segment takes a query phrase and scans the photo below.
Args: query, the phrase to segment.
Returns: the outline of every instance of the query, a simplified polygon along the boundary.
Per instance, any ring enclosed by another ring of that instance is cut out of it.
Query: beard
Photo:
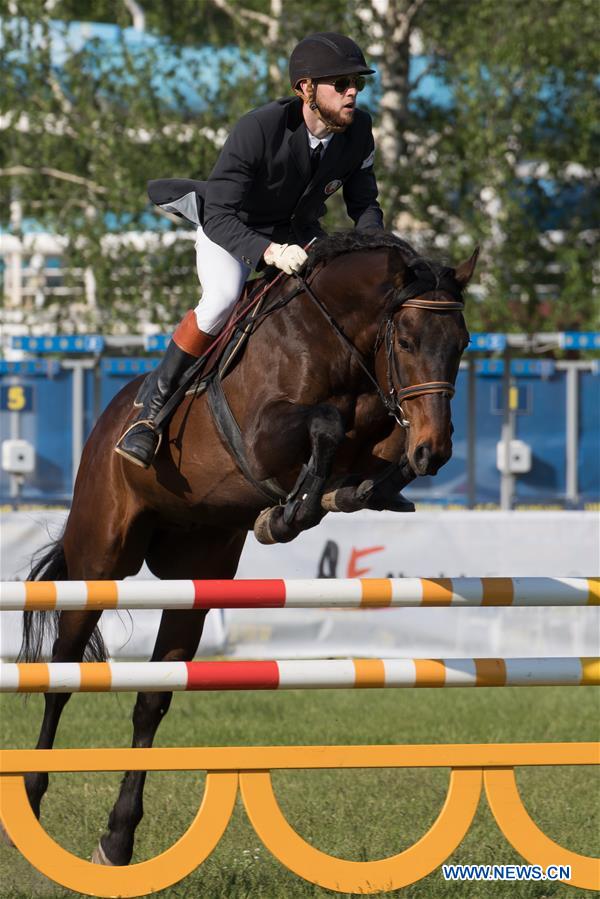
[[[317,98],[318,107],[323,117],[338,127],[345,128],[352,124],[355,113],[355,105],[349,106],[335,107],[325,102],[320,98]]]

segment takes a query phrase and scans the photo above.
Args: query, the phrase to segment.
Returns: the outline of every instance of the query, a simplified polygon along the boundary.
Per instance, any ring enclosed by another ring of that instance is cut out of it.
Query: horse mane
[[[384,248],[396,248],[400,251],[403,261],[411,273],[408,282],[418,281],[424,290],[444,289],[457,296],[462,292],[454,277],[454,270],[440,262],[420,255],[409,243],[390,232],[382,230],[370,231],[348,230],[333,233],[316,241],[309,251],[305,278],[320,264],[327,264],[339,256],[359,251],[374,250]],[[392,292],[386,308],[391,311],[400,303],[401,289]]]
[[[405,241],[390,232],[382,230],[370,231],[346,230],[333,233],[317,240],[310,250],[306,271],[307,276],[320,264],[326,264],[341,255],[363,250],[374,250],[383,248],[394,247],[399,249],[406,265],[418,258],[419,254]]]

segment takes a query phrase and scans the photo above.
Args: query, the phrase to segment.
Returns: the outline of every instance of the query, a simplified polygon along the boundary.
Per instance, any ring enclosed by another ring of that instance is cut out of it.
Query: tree
[[[249,107],[261,62],[252,54],[226,52],[217,57],[210,47],[200,51],[176,44],[166,34],[133,33],[113,24],[87,38],[83,28],[71,28],[60,3],[41,12],[37,0],[21,0],[18,16],[2,20],[2,120],[5,138],[0,149],[0,210],[2,228],[9,226],[9,210],[18,203],[23,216],[50,232],[66,236],[64,262],[74,273],[93,272],[96,306],[77,306],[78,326],[108,330],[137,330],[141,319],[168,325],[198,300],[193,251],[190,241],[168,241],[158,248],[158,236],[170,223],[150,210],[145,190],[147,180],[162,176],[207,177],[226,134],[226,126]],[[73,308],[55,303],[30,318],[52,320],[58,327],[73,328]],[[140,232],[157,231],[149,246],[140,241]]]
[[[19,17],[3,20],[4,61],[2,70],[5,135],[0,155],[2,216],[18,193],[25,214],[68,238],[69,262],[95,273],[99,308],[93,313],[100,327],[132,327],[141,316],[165,324],[194,302],[197,289],[189,241],[178,241],[151,253],[122,240],[99,252],[107,227],[116,233],[158,227],[143,198],[146,179],[163,176],[206,177],[228,127],[248,108],[287,92],[287,56],[299,38],[315,30],[338,30],[354,35],[378,69],[377,84],[366,101],[374,117],[378,152],[376,169],[387,223],[422,249],[456,262],[481,243],[477,301],[470,304],[469,321],[473,329],[530,330],[598,327],[596,246],[599,199],[593,152],[596,72],[595,0],[531,0],[526,4],[497,0],[336,0],[296,4],[281,0],[182,0],[174,5],[155,0],[54,0],[40,17],[40,0],[20,0]],[[65,53],[61,67],[52,66],[50,44],[58,22],[76,18],[115,24],[113,50],[97,37]],[[337,196],[325,221],[329,230],[350,224]],[[131,23],[145,28],[137,42],[132,40]],[[214,72],[207,80],[207,46]]]
[[[600,206],[594,156],[597,52],[595,2],[588,0],[575,4],[562,0],[536,0],[520,5],[510,0],[456,0],[451,5],[441,0],[374,0],[361,17],[373,44],[382,80],[380,163],[388,214],[399,226],[409,220],[427,244],[444,248],[454,261],[473,243],[482,243],[483,253],[479,266],[482,301],[470,309],[470,326],[487,329],[532,331],[593,327],[599,326],[597,299],[597,225]],[[441,100],[414,93],[426,75],[448,88]],[[420,45],[425,67],[413,75],[409,61],[409,45]]]

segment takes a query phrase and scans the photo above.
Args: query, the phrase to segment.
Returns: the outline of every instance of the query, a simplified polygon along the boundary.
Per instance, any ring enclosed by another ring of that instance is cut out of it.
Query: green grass
[[[216,745],[566,741],[598,740],[600,708],[598,690],[557,687],[454,690],[297,691],[273,693],[178,694],[159,732],[155,745]],[[394,854],[415,842],[437,817],[447,791],[448,771],[435,769],[277,772],[272,777],[284,814],[301,835],[328,853],[362,861]],[[156,895],[165,899],[295,899],[336,895],[297,878],[278,863],[260,843],[239,803],[230,824],[213,856],[181,883]],[[554,841],[582,854],[597,855],[600,830],[600,771],[586,767],[519,769],[517,779],[526,806],[538,824]],[[54,775],[43,805],[43,825],[66,848],[88,859],[103,831],[118,788],[120,774]],[[145,796],[145,816],[138,829],[134,861],[149,858],[166,848],[187,829],[202,798],[203,775],[191,772],[149,774]],[[133,694],[74,695],[64,713],[56,745],[60,747],[129,745]],[[593,896],[591,892],[552,883],[445,883],[440,869],[414,885],[391,894],[416,899],[523,897],[528,898]],[[500,833],[483,797],[471,829],[450,860],[457,863],[517,863],[522,861]],[[0,845],[0,899],[53,899],[78,895],[56,886],[28,865],[16,850]],[[0,703],[1,742],[5,748],[34,746],[43,708],[43,697],[2,696]]]

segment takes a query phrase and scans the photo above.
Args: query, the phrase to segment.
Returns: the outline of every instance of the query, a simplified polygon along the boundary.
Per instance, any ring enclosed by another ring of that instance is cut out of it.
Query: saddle
[[[191,381],[185,395],[204,391],[212,379],[216,377],[223,378],[234,369],[242,357],[250,336],[271,312],[284,305],[300,292],[300,288],[294,283],[289,284],[283,295],[276,298],[270,289],[285,275],[274,267],[268,267],[256,277],[245,282],[240,295],[223,329],[208,352],[200,371]]]
[[[200,358],[156,417],[157,427],[168,420],[185,395],[191,395],[195,398],[206,391],[210,410],[222,440],[245,476],[270,503],[278,503],[288,496],[275,479],[258,481],[251,472],[247,461],[240,428],[230,408],[222,386],[222,380],[239,363],[251,335],[271,312],[285,305],[303,290],[294,281],[290,282],[282,293],[278,294],[270,289],[284,276],[282,272],[270,267],[255,279],[247,281],[227,323],[206,356]]]

